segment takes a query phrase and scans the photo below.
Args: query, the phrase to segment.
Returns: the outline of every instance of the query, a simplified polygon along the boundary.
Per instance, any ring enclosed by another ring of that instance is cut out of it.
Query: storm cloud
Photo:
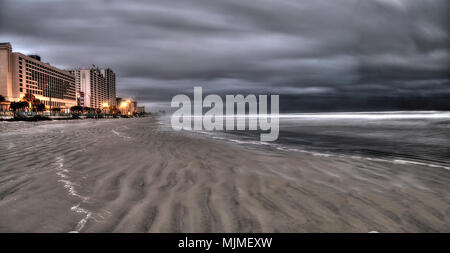
[[[120,96],[136,98],[150,107],[167,104],[175,94],[192,93],[193,86],[202,86],[205,93],[232,94],[280,94],[281,111],[416,110],[450,110],[450,73],[449,0],[273,0],[155,0],[151,1],[79,0],[75,1],[53,0],[2,0],[0,4],[0,41],[10,41],[15,51],[40,54],[43,60],[62,68],[96,65],[112,68],[117,73],[118,91]]]

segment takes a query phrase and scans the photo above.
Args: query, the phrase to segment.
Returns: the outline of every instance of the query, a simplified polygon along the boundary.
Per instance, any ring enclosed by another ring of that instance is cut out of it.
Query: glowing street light
[[[106,110],[109,106],[110,105],[106,102],[105,101],[102,105],[104,112],[105,118],[106,116]]]

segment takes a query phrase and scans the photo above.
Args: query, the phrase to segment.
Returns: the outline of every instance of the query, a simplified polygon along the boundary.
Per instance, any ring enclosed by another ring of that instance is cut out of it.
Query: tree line
[[[14,111],[15,116],[17,111],[23,111],[27,109],[32,112],[42,112],[46,110],[46,106],[38,99],[34,95],[30,93],[26,93],[21,101],[15,102],[10,102],[10,110]],[[70,108],[71,112],[80,113],[93,113],[98,114],[102,113],[102,110],[98,108],[94,108],[79,106],[77,105]],[[121,112],[114,106],[112,106],[110,112],[113,114],[117,114]],[[58,112],[60,111],[60,108],[52,108],[51,111]],[[4,97],[0,95],[0,102],[7,101]]]

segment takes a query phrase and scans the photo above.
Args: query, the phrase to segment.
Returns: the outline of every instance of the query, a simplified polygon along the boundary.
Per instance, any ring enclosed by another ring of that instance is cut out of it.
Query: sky
[[[202,86],[204,94],[280,94],[280,111],[288,112],[407,110],[450,110],[450,75],[449,0],[212,0],[76,0],[0,0],[0,42],[11,42],[14,51],[30,54],[39,54],[44,62],[67,69],[94,65],[111,68],[116,72],[118,96],[135,98],[151,112],[168,105],[175,94],[192,95],[194,86]]]

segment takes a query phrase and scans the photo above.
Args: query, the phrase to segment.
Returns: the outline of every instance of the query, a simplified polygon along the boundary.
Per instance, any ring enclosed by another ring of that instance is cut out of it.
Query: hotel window
[[[23,92],[23,90],[24,89],[20,88],[20,92]]]

